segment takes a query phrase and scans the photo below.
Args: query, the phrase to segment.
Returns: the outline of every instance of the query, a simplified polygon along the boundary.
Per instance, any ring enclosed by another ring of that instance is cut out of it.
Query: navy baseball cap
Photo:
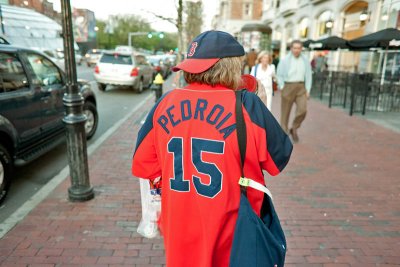
[[[192,42],[189,47],[186,59],[171,69],[175,72],[181,70],[191,73],[200,73],[209,69],[222,58],[243,56],[245,54],[243,46],[231,35],[228,33],[220,31],[206,31],[197,36]]]

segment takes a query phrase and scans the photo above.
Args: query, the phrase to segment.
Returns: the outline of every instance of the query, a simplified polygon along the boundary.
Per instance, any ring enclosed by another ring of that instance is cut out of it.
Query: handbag
[[[246,147],[246,127],[243,115],[241,97],[243,91],[236,91],[236,126],[240,153],[241,175],[239,181],[241,193],[240,202],[237,221],[235,227],[230,259],[230,267],[257,267],[261,266],[270,267],[280,267],[284,266],[286,251],[286,239],[272,201],[272,197],[268,189],[264,186],[250,179],[245,178],[243,168],[245,159]],[[250,204],[247,197],[247,186],[255,188],[264,192],[264,197],[260,213],[260,217],[255,213]]]
[[[278,86],[276,81],[273,80],[272,84],[273,88],[273,92],[277,91],[278,90]]]

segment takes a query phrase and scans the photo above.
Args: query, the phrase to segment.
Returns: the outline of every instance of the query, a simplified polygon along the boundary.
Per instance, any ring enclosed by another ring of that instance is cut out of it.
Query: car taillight
[[[139,71],[137,67],[136,67],[134,68],[133,68],[130,74],[131,77],[136,76],[140,75],[139,74]]]
[[[100,72],[98,65],[96,65],[94,71],[96,74],[99,74]]]

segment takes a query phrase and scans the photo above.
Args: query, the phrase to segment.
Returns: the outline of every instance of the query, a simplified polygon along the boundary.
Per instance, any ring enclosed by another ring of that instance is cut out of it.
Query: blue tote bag
[[[257,267],[261,266],[270,267],[280,267],[284,266],[286,251],[286,241],[285,236],[268,190],[264,186],[246,178],[241,178],[239,182],[241,191],[240,205],[234,235],[230,259],[230,267]],[[246,130],[242,112],[241,95],[241,91],[236,91],[236,103],[237,131],[239,146],[241,157],[242,177],[244,177],[243,170],[243,166],[245,158],[246,144]],[[260,213],[260,217],[254,212],[247,198],[247,185],[257,189],[261,187],[265,188],[264,198]]]

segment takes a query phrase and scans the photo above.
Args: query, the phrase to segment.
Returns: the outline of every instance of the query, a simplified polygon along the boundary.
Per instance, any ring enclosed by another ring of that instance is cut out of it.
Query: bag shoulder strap
[[[243,171],[244,166],[246,151],[246,145],[247,140],[246,125],[244,119],[242,107],[242,90],[237,90],[236,92],[235,90],[236,102],[235,110],[236,116],[236,124],[237,136],[240,153],[241,177],[244,177],[244,169]],[[241,185],[241,190],[246,196],[247,194],[247,187]]]
[[[239,184],[242,192],[247,197],[247,186],[263,192],[269,196],[272,200],[272,195],[269,189],[263,185],[249,178],[245,178],[244,173],[244,165],[246,152],[247,140],[246,126],[243,113],[242,106],[242,90],[235,91],[236,101],[235,112],[236,110],[236,124],[237,136],[240,154],[241,176],[239,180]]]
[[[241,98],[242,94],[242,90],[237,90],[239,91],[235,91],[236,97],[236,105],[235,109],[236,113],[236,125],[237,135],[241,159],[241,166],[242,176],[244,176],[243,169],[245,159],[246,149],[246,142],[247,138],[246,129],[242,107],[242,102]]]

